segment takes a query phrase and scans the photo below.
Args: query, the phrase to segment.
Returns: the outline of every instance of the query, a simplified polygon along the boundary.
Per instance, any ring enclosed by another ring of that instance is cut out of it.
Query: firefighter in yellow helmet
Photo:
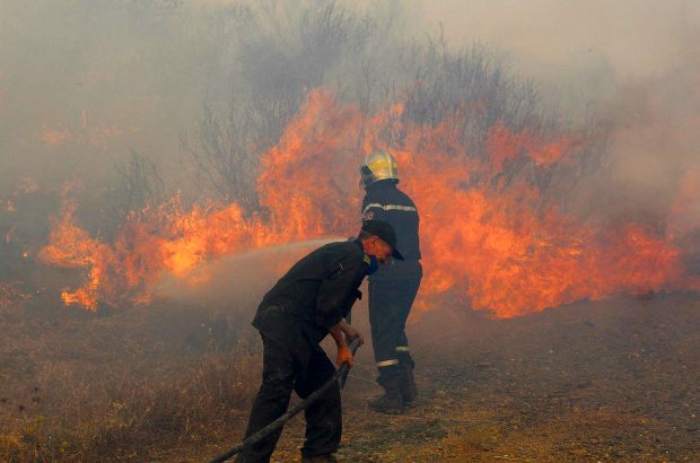
[[[380,220],[390,223],[396,232],[397,244],[402,251],[404,261],[392,260],[369,277],[369,312],[375,359],[378,370],[378,383],[384,388],[385,394],[369,403],[372,409],[385,413],[402,413],[416,398],[416,389],[413,372],[414,367],[405,330],[406,321],[417,293],[422,276],[421,257],[419,241],[419,216],[416,206],[409,196],[398,188],[399,179],[397,162],[388,151],[377,151],[367,156],[361,168],[361,183],[366,192],[362,205],[362,220]]]

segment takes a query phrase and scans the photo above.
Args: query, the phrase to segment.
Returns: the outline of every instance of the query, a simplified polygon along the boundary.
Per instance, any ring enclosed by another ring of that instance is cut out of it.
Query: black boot
[[[326,455],[306,456],[302,455],[302,463],[337,463],[337,460],[333,454],[324,454]]]
[[[390,380],[383,381],[382,387],[383,386],[385,390],[384,395],[369,401],[369,407],[374,411],[387,414],[403,414],[405,406],[400,384],[401,378],[397,377]]]

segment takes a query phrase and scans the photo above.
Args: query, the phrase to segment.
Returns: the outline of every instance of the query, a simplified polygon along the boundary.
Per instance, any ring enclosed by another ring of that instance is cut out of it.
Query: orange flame
[[[64,293],[64,301],[95,309],[100,301],[116,305],[148,299],[149,291],[163,271],[190,282],[200,264],[214,258],[247,250],[332,234],[351,235],[359,226],[359,203],[362,193],[357,186],[357,169],[365,153],[381,147],[395,153],[402,171],[402,187],[413,197],[421,213],[421,232],[426,276],[421,292],[423,300],[448,293],[461,295],[473,308],[492,311],[497,317],[512,317],[583,299],[597,299],[617,293],[638,293],[686,286],[679,250],[668,240],[631,223],[612,230],[582,224],[542,201],[541,192],[525,178],[502,179],[507,162],[524,157],[533,169],[546,169],[561,162],[573,162],[578,152],[572,136],[546,140],[526,132],[514,133],[499,121],[488,132],[485,157],[468,156],[451,120],[429,127],[405,120],[401,104],[369,117],[354,105],[337,103],[328,91],[312,91],[304,107],[286,128],[278,144],[262,155],[257,187],[264,214],[246,216],[237,204],[198,206],[184,212],[176,199],[161,207],[132,215],[113,244],[98,242],[74,224],[74,206],[68,206],[53,230],[50,243],[41,254],[46,263],[89,269],[88,283],[76,291]]]
[[[78,304],[89,310],[96,310],[99,297],[109,291],[103,287],[110,284],[110,280],[105,280],[104,276],[108,267],[115,262],[113,250],[109,246],[90,237],[87,232],[74,225],[73,221],[76,205],[69,202],[64,208],[61,219],[55,223],[50,235],[50,243],[40,251],[39,258],[44,262],[68,268],[90,268],[88,281],[84,286],[73,292],[64,289],[61,296],[65,304]]]

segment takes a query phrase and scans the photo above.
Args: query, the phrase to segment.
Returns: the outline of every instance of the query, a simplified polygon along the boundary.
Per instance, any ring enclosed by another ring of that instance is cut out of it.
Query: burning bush
[[[150,300],[151,290],[165,272],[194,284],[206,284],[206,278],[192,276],[200,264],[215,258],[265,246],[332,235],[351,235],[358,226],[356,172],[363,156],[376,148],[388,149],[399,158],[404,186],[415,198],[423,216],[422,231],[427,278],[422,290],[422,299],[451,293],[463,299],[463,304],[506,318],[583,299],[595,299],[618,293],[645,293],[667,289],[696,288],[698,282],[685,274],[681,250],[658,227],[631,221],[612,223],[578,215],[569,210],[584,184],[603,162],[608,133],[604,126],[567,127],[540,107],[534,87],[512,75],[482,47],[454,53],[440,40],[410,47],[397,41],[377,47],[386,24],[360,17],[332,2],[320,9],[309,5],[278,29],[245,29],[238,50],[243,78],[231,102],[228,120],[206,110],[197,145],[189,150],[200,172],[219,193],[219,198],[183,208],[179,199],[129,213],[112,242],[92,237],[74,222],[75,206],[68,203],[41,255],[45,263],[87,269],[88,281],[81,289],[64,291],[62,300],[94,310],[102,302],[117,307]],[[335,81],[348,62],[365,62],[364,80]],[[271,20],[260,10],[247,8],[232,16],[234,24]]]

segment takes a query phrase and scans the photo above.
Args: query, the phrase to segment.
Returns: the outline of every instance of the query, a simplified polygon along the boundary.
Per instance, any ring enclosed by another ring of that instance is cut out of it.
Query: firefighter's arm
[[[358,337],[360,346],[364,344],[364,338],[359,331],[358,331],[353,327],[343,318],[339,323],[340,328],[344,334],[346,342],[350,342],[354,339]]]
[[[383,204],[370,200],[363,205],[362,216],[362,221],[371,220],[387,220],[387,212],[384,208]]]

